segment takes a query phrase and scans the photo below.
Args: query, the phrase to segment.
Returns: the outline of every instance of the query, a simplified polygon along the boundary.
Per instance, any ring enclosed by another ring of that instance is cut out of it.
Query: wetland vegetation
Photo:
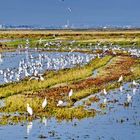
[[[120,87],[123,83],[128,82],[136,81],[140,79],[140,32],[138,31],[77,31],[65,30],[60,31],[0,31],[0,40],[11,40],[7,41],[0,42],[1,59],[3,59],[3,54],[5,51],[22,52],[29,50],[29,49],[37,51],[41,54],[43,52],[57,51],[60,52],[67,52],[67,55],[72,55],[73,52],[79,52],[95,56],[89,62],[82,65],[77,63],[74,67],[69,68],[51,69],[46,69],[42,74],[43,80],[30,80],[32,75],[28,76],[18,81],[7,82],[0,85],[0,97],[1,101],[0,112],[0,125],[12,124],[16,124],[20,122],[32,121],[37,119],[45,117],[49,119],[53,117],[58,119],[59,121],[66,120],[80,119],[94,117],[99,114],[103,112],[106,107],[106,99],[104,102],[100,102],[101,99],[98,97],[98,93],[101,93],[102,97],[105,97],[103,92],[104,88],[108,92]],[[95,108],[90,108],[86,109],[85,106],[90,106],[96,102],[100,104],[97,106],[101,109],[99,111]],[[27,106],[27,103],[29,103],[33,110],[33,115],[30,116],[26,110]],[[47,99],[47,105],[43,109],[41,105],[45,98]],[[80,105],[75,106],[76,103],[81,101],[87,97],[91,97],[86,100]],[[62,106],[57,106],[57,102],[61,100],[64,102]],[[123,82],[118,82],[118,80],[121,75],[123,76]],[[73,94],[69,97],[69,92],[72,88]],[[26,49],[28,40],[30,45]],[[0,65],[1,67],[4,62],[1,62]],[[94,74],[95,70],[96,72],[95,76]]]

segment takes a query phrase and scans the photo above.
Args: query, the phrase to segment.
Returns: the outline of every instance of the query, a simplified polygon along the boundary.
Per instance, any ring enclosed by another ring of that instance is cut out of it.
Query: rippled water
[[[42,138],[52,140],[60,139],[61,140],[67,140],[65,139],[72,140],[107,140],[139,140],[140,136],[140,86],[134,87],[132,87],[132,83],[127,83],[122,86],[121,90],[120,92],[120,88],[110,91],[109,91],[107,95],[101,95],[101,93],[97,93],[96,96],[99,96],[101,102],[97,103],[92,103],[91,106],[87,107],[85,105],[85,108],[90,108],[99,109],[98,105],[103,102],[104,98],[106,98],[107,99],[106,108],[103,110],[93,118],[87,118],[80,120],[76,120],[76,119],[71,122],[64,121],[60,122],[58,122],[53,118],[46,120],[44,117],[42,121],[41,120],[37,120],[32,122],[29,122],[12,126],[9,125],[0,127],[0,139],[3,140],[8,139],[13,140],[17,139],[18,140],[28,139],[35,140]],[[132,97],[132,103],[127,107],[124,106],[124,102],[126,102],[127,94],[130,94]],[[81,102],[81,101],[76,103],[77,105],[83,102]],[[113,101],[116,100],[115,102]]]

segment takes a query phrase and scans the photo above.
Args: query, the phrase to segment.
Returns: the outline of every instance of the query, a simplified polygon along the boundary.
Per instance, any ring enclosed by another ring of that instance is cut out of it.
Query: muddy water
[[[99,109],[100,113],[95,116],[97,117],[91,118],[87,118],[80,120],[74,120],[69,122],[65,121],[59,122],[54,118],[52,118],[48,120],[44,118],[42,120],[38,120],[31,122],[27,122],[23,124],[14,125],[14,126],[9,125],[0,127],[0,140],[7,140],[5,139],[16,140],[14,139],[20,140],[27,139],[32,140],[45,139],[54,140],[58,139],[63,140],[69,139],[68,140],[104,140],[139,140],[140,138],[140,86],[134,87],[133,88],[132,83],[125,83],[122,87],[111,91],[109,91],[107,95],[102,95],[102,93],[97,93],[97,95],[100,99],[101,100],[97,103],[92,103],[91,106],[85,106],[86,109],[90,108]],[[128,94],[132,96],[132,100],[129,105],[128,107],[124,106],[125,101],[126,103],[127,98],[127,94]],[[105,98],[106,98],[106,106],[103,110],[99,107],[100,103],[103,103]],[[79,101],[74,105],[77,106],[84,103],[83,102],[83,101]],[[86,100],[91,97],[83,99]]]

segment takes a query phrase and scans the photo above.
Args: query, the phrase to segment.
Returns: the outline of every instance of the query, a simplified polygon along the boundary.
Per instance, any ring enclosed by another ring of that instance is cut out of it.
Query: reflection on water
[[[54,140],[59,139],[64,140],[68,139],[69,140],[75,139],[73,140],[86,140],[84,139],[91,140],[95,139],[104,140],[126,140],[124,139],[131,140],[139,140],[140,136],[140,86],[132,86],[132,83],[126,83],[121,87],[121,91],[120,92],[120,88],[110,91],[109,90],[107,95],[102,95],[104,94],[98,93],[92,96],[98,96],[100,99],[100,101],[95,103],[95,102],[90,105],[92,106],[85,106],[85,108],[89,109],[99,109],[101,112],[94,118],[87,118],[80,120],[75,119],[71,122],[64,121],[60,122],[57,122],[57,120],[53,118],[49,119],[45,118],[45,117],[41,120],[37,120],[32,122],[28,122],[24,124],[14,125],[16,126],[9,126],[11,125],[1,127],[0,132],[1,140],[9,139],[12,140],[18,139],[19,140],[28,139],[32,139],[36,140],[40,138],[48,139],[50,140]],[[127,97],[128,93],[132,98],[132,103],[127,106],[125,106],[126,100],[127,102]],[[102,110],[99,106],[100,103],[105,103],[106,107]],[[75,106],[78,105],[83,104],[83,101],[80,101],[75,104]],[[27,132],[26,130],[27,127]]]
[[[32,130],[33,124],[32,122],[28,122],[27,125],[27,135],[29,135],[31,130]]]

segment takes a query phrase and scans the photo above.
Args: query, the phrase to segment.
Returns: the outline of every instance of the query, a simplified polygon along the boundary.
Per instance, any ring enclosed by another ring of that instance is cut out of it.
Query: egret
[[[135,82],[135,80],[133,80],[133,86],[137,86],[139,84]]]
[[[107,103],[107,99],[105,98],[103,101],[104,105],[105,104]]]
[[[118,80],[118,82],[122,82],[123,81],[123,77],[122,74]]]
[[[132,98],[132,96],[128,94],[127,95],[127,101],[128,103],[131,102]]]
[[[2,70],[0,70],[0,75],[2,75],[4,71]]]
[[[31,107],[30,107],[28,103],[27,104],[27,111],[30,115],[31,117],[33,115],[33,111]]]
[[[107,94],[107,92],[105,88],[103,91],[103,92],[106,96]]]
[[[123,87],[121,85],[120,87],[120,91],[122,92],[123,91]]]
[[[69,92],[68,97],[69,95],[69,99],[73,94],[73,91],[72,88]]]
[[[44,109],[46,107],[47,103],[47,99],[45,98],[42,104],[42,108]]]
[[[39,78],[34,76],[32,76],[29,80],[29,81],[34,80],[39,80]]]
[[[97,57],[100,58],[100,54],[97,54]]]
[[[133,95],[135,95],[137,89],[135,88],[133,88]]]
[[[61,100],[59,100],[57,106],[61,106],[63,103],[63,101]]]
[[[39,75],[39,79],[40,81],[44,81],[44,79],[42,75]]]

